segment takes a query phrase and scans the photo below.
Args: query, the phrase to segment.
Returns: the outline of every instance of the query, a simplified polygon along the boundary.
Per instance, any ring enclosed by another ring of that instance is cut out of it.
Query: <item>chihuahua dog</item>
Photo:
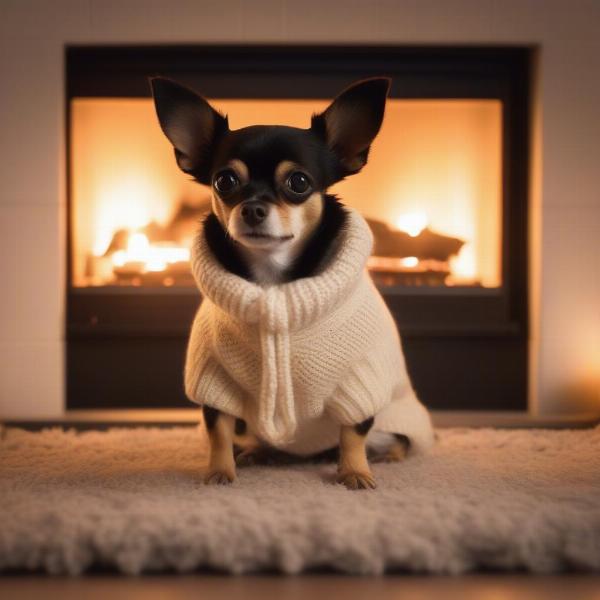
[[[256,125],[230,131],[227,119],[196,93],[168,79],[152,78],[151,83],[157,114],[162,130],[173,146],[178,167],[199,183],[210,186],[212,191],[212,211],[203,222],[199,235],[204,237],[210,251],[226,272],[263,287],[279,286],[318,274],[337,249],[350,214],[336,197],[327,193],[328,188],[348,176],[358,173],[367,163],[370,147],[381,126],[390,82],[388,78],[374,78],[358,82],[341,93],[322,114],[313,115],[309,129],[281,126]],[[249,429],[245,420],[204,403],[203,410],[211,446],[207,483],[228,483],[235,478],[235,464],[247,464],[262,457],[270,445]],[[339,454],[338,481],[352,489],[376,487],[367,459],[366,439],[375,419],[371,417],[360,422],[340,425],[336,450]],[[410,442],[405,434],[386,435],[384,461],[394,461],[403,459]]]

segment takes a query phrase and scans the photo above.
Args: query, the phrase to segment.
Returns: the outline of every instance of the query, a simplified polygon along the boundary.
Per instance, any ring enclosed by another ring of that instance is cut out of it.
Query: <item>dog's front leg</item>
[[[233,439],[235,424],[235,417],[219,411],[211,407],[204,406],[203,411],[205,422],[207,428],[210,444],[210,454],[208,470],[204,480],[205,484],[227,484],[232,482],[235,478],[235,466],[233,450]]]
[[[373,417],[359,424],[352,426],[342,426],[340,436],[340,455],[337,481],[344,484],[349,489],[374,489],[376,484],[368,463],[366,452],[366,441],[367,435],[373,423]]]

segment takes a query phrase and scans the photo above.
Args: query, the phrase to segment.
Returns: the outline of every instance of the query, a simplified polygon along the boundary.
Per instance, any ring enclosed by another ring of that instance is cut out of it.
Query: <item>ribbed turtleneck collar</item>
[[[362,216],[353,209],[348,209],[348,218],[335,253],[321,272],[314,276],[267,287],[263,287],[240,277],[226,270],[218,261],[210,249],[202,230],[192,252],[192,271],[202,294],[221,309],[237,320],[251,324],[259,323],[268,330],[274,331],[299,329],[309,325],[331,311],[353,286],[361,275],[371,252],[373,240],[371,231]]]

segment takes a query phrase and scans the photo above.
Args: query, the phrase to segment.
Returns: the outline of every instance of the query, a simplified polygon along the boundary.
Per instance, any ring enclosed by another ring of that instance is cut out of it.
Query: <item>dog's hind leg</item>
[[[210,454],[208,470],[204,480],[205,484],[227,484],[232,482],[235,478],[235,464],[233,452],[233,439],[235,424],[235,417],[219,411],[211,407],[204,406],[203,411],[210,443]]]
[[[376,463],[384,463],[399,462],[405,459],[408,453],[410,446],[410,440],[406,435],[377,432],[373,432],[369,437],[368,444],[368,455],[371,462]]]
[[[372,489],[376,487],[376,483],[369,466],[366,453],[366,441],[367,435],[373,423],[373,417],[359,424],[352,426],[341,426],[340,441],[340,452],[337,481],[344,484],[349,489]]]
[[[264,446],[257,436],[250,432],[245,421],[238,417],[235,421],[234,450],[235,462],[238,467],[250,466],[256,464],[260,464],[263,462],[262,457]]]

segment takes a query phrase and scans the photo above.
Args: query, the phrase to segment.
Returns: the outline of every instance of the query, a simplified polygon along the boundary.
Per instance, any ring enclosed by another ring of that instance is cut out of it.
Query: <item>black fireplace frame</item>
[[[171,77],[211,97],[286,98],[331,98],[353,80],[375,75],[392,76],[391,98],[496,98],[503,102],[502,286],[497,289],[471,288],[382,288],[385,298],[401,330],[408,367],[418,394],[430,408],[452,410],[525,410],[527,406],[528,340],[528,203],[530,124],[530,76],[533,48],[527,47],[468,46],[325,46],[171,45],[167,46],[67,46],[65,51],[67,170],[67,263],[66,358],[67,408],[175,408],[192,406],[183,395],[182,372],[186,341],[193,315],[200,301],[199,293],[190,289],[125,288],[121,287],[77,288],[72,285],[72,244],[70,148],[70,100],[76,97],[149,97],[148,76],[157,75]]]

